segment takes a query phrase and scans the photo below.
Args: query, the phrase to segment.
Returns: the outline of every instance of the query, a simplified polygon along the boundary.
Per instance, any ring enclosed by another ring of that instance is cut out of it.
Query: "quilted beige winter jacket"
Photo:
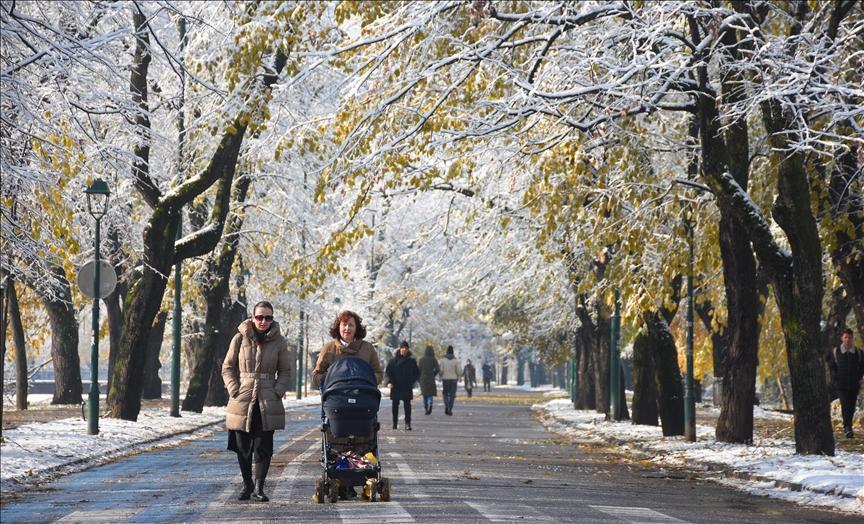
[[[258,402],[262,416],[262,425],[265,432],[285,428],[285,412],[282,399],[290,384],[290,375],[292,371],[286,339],[282,336],[277,322],[273,322],[269,330],[257,339],[252,320],[245,320],[238,328],[239,333],[233,338],[222,367],[222,376],[230,397],[226,412],[226,429],[251,432],[252,415],[254,406],[253,402]]]

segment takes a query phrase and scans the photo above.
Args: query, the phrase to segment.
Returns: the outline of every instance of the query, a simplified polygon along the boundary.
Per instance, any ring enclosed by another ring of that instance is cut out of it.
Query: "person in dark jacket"
[[[420,372],[416,360],[410,351],[408,342],[403,340],[395,355],[386,366],[385,372],[387,385],[390,390],[390,397],[392,402],[393,430],[398,429],[399,404],[401,400],[404,406],[405,430],[411,430],[411,409],[410,402],[413,397],[413,384],[420,378]]]
[[[488,363],[484,363],[482,367],[482,373],[484,392],[491,391],[491,384],[492,372],[491,367]]]
[[[470,359],[468,359],[462,373],[462,377],[464,386],[466,391],[467,397],[472,397],[472,393],[473,389],[476,384],[476,370],[472,363]]]
[[[427,346],[424,355],[419,362],[420,377],[419,381],[424,403],[425,413],[427,415],[431,414],[433,406],[433,399],[437,394],[437,388],[435,380],[435,376],[441,373],[438,362],[434,354],[434,350],[432,346]]]
[[[841,345],[828,353],[827,358],[832,384],[840,400],[845,438],[853,438],[852,422],[857,399],[860,389],[861,381],[864,376],[864,352],[860,349],[855,347],[853,339],[855,333],[850,329],[845,329],[841,336]]]

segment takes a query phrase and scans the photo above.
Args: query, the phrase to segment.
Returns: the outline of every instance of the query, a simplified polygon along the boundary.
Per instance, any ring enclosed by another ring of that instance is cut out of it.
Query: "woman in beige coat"
[[[244,484],[238,500],[248,500],[253,495],[255,501],[264,502],[269,500],[263,490],[273,451],[273,431],[285,428],[285,412],[282,399],[289,386],[291,369],[286,339],[281,334],[279,324],[273,321],[273,306],[268,302],[259,302],[253,309],[253,316],[238,326],[239,333],[233,338],[222,367],[222,376],[230,397],[226,412],[226,425],[229,432],[228,449],[237,453]],[[254,457],[254,484],[252,474]]]

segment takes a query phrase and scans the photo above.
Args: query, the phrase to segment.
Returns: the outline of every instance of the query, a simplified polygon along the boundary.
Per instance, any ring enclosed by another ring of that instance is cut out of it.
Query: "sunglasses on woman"
[[[256,315],[255,314],[254,319],[260,322],[263,321],[272,322],[274,317],[271,315]]]

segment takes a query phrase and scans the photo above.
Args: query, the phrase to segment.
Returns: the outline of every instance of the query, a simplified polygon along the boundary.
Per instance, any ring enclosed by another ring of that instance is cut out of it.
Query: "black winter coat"
[[[421,394],[425,396],[437,396],[437,386],[435,380],[436,375],[440,374],[440,370],[438,361],[435,357],[433,347],[427,347],[425,351],[425,356],[420,359],[419,367],[420,369],[420,379],[419,379]]]
[[[864,377],[864,352],[853,346],[853,351],[844,353],[838,347],[831,351],[827,356],[829,370],[833,387],[839,389],[847,389],[858,390],[861,379]]]
[[[401,400],[410,401],[413,397],[413,384],[418,380],[420,373],[417,363],[410,349],[404,357],[398,352],[388,363],[385,370],[385,383],[392,384],[390,395],[391,400]]]

